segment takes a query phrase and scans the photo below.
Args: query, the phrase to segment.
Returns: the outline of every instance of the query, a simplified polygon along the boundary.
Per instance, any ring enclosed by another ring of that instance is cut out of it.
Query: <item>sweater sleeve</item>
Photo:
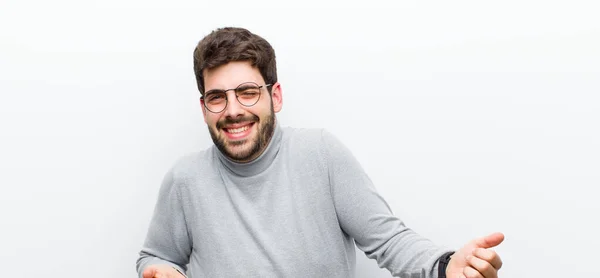
[[[322,136],[324,152],[328,169],[332,196],[339,223],[342,229],[355,240],[357,247],[364,252],[368,258],[375,259],[380,267],[388,269],[394,277],[420,277],[433,278],[438,277],[438,260],[447,252],[452,251],[436,245],[431,241],[421,236],[406,226],[398,217],[394,216],[388,204],[376,190],[372,182],[348,148],[328,131],[324,130]]]
[[[142,249],[139,254],[136,264],[138,275],[141,278],[144,270],[147,266],[158,264],[168,265],[173,267],[182,273],[185,273],[192,247],[192,243],[189,236],[184,213],[181,202],[179,190],[174,175],[172,168],[164,177],[158,196],[154,211]]]

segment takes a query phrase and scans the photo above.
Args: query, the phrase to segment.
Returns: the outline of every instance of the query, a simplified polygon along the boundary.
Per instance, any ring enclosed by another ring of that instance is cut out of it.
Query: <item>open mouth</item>
[[[229,127],[224,127],[223,130],[229,139],[241,139],[249,135],[254,124],[255,123],[247,123],[249,124],[231,126]]]

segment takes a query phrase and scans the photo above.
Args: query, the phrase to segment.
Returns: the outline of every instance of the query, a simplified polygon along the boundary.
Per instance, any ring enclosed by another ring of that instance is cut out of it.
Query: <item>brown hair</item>
[[[273,84],[277,82],[277,77],[275,53],[271,45],[263,38],[243,28],[233,27],[224,27],[213,31],[202,39],[198,44],[193,53],[194,69],[198,88],[201,94],[204,94],[204,81],[203,70],[214,68],[232,61],[250,61],[259,71],[267,84]]]

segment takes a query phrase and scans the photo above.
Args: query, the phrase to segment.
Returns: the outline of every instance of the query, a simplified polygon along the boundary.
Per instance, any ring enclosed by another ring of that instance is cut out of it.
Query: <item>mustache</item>
[[[249,116],[233,118],[225,118],[224,120],[217,122],[216,126],[218,130],[222,128],[226,125],[231,124],[235,124],[243,122],[257,122],[259,121],[259,117],[255,115],[249,115]]]

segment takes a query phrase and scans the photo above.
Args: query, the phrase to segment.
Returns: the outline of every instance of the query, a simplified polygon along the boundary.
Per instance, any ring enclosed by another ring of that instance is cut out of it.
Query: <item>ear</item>
[[[277,113],[281,111],[283,103],[282,94],[281,84],[277,81],[272,87],[271,96],[273,104],[273,109],[275,113]]]
[[[204,122],[207,123],[206,114],[206,109],[204,105],[204,101],[201,97],[199,100],[200,102],[200,106],[203,113]]]

